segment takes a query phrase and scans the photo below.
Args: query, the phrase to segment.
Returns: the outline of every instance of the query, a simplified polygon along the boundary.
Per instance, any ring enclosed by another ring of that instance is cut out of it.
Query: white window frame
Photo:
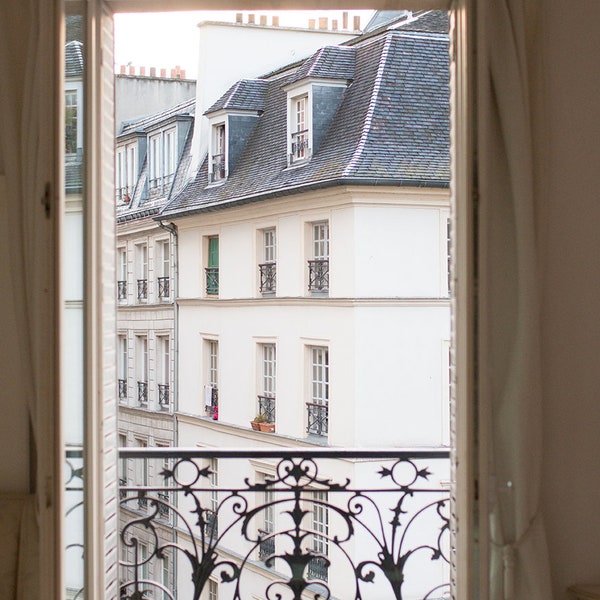
[[[134,290],[137,303],[147,303],[149,298],[148,273],[149,273],[148,260],[148,245],[146,241],[142,243],[136,243],[135,247],[136,273],[135,290]],[[140,298],[139,295],[139,281],[143,281],[146,280],[146,293],[144,297]]]
[[[118,379],[124,381],[127,388],[128,378],[128,342],[127,333],[118,334],[118,362],[117,366],[118,370]],[[123,402],[127,402],[128,394],[124,400],[118,399]]]
[[[209,169],[209,185],[220,185],[226,181],[229,173],[228,152],[228,137],[229,133],[228,116],[224,111],[218,111],[208,119],[209,125],[208,145]],[[222,174],[215,169],[216,161],[216,157],[221,154],[223,155],[223,167]]]
[[[313,403],[325,406],[329,405],[330,368],[329,355],[329,346],[309,346],[310,357],[309,368],[309,401]]]
[[[329,260],[330,255],[329,251],[330,243],[329,220],[320,221],[311,223],[311,257],[315,260]]]
[[[260,395],[273,398],[276,398],[277,380],[277,368],[276,345],[273,341],[272,343],[260,343],[260,364],[261,368],[260,375]]]
[[[84,122],[85,116],[83,110],[83,83],[76,81],[65,82],[64,97],[65,109],[67,105],[67,94],[71,95],[75,95],[76,102],[75,103],[77,117],[76,134],[76,151],[73,153],[65,153],[66,160],[72,160],[77,158],[77,150],[83,147],[83,138]],[[63,149],[65,149],[63,143]]]
[[[277,259],[277,245],[276,228],[274,227],[263,229],[262,233],[263,245],[263,263],[276,263]]]
[[[313,129],[312,106],[312,82],[299,82],[283,88],[287,93],[287,158],[288,166],[293,166],[305,164],[312,156]],[[295,145],[297,137],[295,134],[299,132],[299,127],[303,127],[305,134],[301,137],[306,140],[307,146],[299,155]],[[303,106],[303,119],[301,123],[298,122],[298,115],[299,101]]]

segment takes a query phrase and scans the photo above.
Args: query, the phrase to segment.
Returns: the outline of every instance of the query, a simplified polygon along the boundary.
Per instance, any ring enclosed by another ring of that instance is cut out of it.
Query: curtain
[[[536,229],[530,92],[528,88],[532,75],[530,64],[532,57],[527,45],[533,39],[537,17],[534,4],[523,0],[495,0],[478,4],[478,170],[480,197],[480,403],[482,423],[489,464],[490,599],[495,600],[549,600],[552,596],[547,546],[540,504],[542,437],[542,399],[540,366],[539,283],[539,261],[536,251]]]

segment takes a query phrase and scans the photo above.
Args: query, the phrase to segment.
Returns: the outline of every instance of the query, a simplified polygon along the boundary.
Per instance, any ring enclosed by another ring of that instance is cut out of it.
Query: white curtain
[[[534,36],[537,19],[534,2],[523,0],[496,0],[478,3],[478,103],[480,214],[480,366],[480,392],[483,426],[490,436],[482,441],[488,449],[490,480],[490,599],[495,600],[549,600],[552,596],[547,546],[540,504],[542,441],[542,397],[540,372],[539,287],[539,261],[536,251],[536,233],[530,84],[532,56],[527,46]]]

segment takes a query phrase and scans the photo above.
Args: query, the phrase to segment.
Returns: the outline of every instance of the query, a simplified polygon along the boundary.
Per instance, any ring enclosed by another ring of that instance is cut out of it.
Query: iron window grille
[[[328,434],[328,405],[309,402],[306,403],[307,409],[307,433],[317,435],[324,436]]]
[[[218,295],[219,291],[219,267],[205,267],[206,279],[206,295]]]
[[[292,141],[291,146],[291,156],[292,162],[307,159],[309,152],[309,146],[308,129],[304,129],[300,131],[292,132],[291,137]]]
[[[273,294],[276,290],[276,263],[271,262],[269,263],[265,263],[259,264],[260,276],[260,292],[263,294]]]
[[[168,384],[158,384],[158,395],[159,405],[162,410],[168,410],[170,402],[170,393]]]
[[[275,553],[275,539],[271,536],[271,532],[263,530],[258,530],[260,536],[259,549],[259,560],[265,561],[271,556]]]
[[[147,405],[148,399],[148,385],[146,381],[137,381],[138,391],[138,403],[141,405]]]
[[[125,379],[119,379],[118,382],[118,397],[120,401],[126,401],[127,399],[127,380]]]
[[[266,396],[262,395],[258,395],[258,413],[265,415],[268,423],[275,423],[276,414],[275,409],[275,397]]]
[[[138,301],[143,301],[147,300],[148,292],[147,279],[137,279],[137,297]]]
[[[329,288],[329,259],[314,259],[308,261],[309,271],[309,281],[308,288],[310,292],[328,292]]]
[[[125,280],[119,280],[117,283],[117,297],[119,301],[126,300],[127,298],[127,281]]]
[[[167,275],[162,277],[158,277],[158,294],[160,299],[168,299],[170,295],[170,279]]]

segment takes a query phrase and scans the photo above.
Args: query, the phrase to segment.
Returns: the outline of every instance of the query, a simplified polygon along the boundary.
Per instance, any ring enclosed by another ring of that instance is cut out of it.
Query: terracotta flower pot
[[[250,423],[253,430],[259,431],[260,429],[260,424],[254,421],[251,421]]]
[[[259,423],[259,427],[260,431],[265,432],[271,433],[275,432],[275,423],[261,422],[263,423]]]

